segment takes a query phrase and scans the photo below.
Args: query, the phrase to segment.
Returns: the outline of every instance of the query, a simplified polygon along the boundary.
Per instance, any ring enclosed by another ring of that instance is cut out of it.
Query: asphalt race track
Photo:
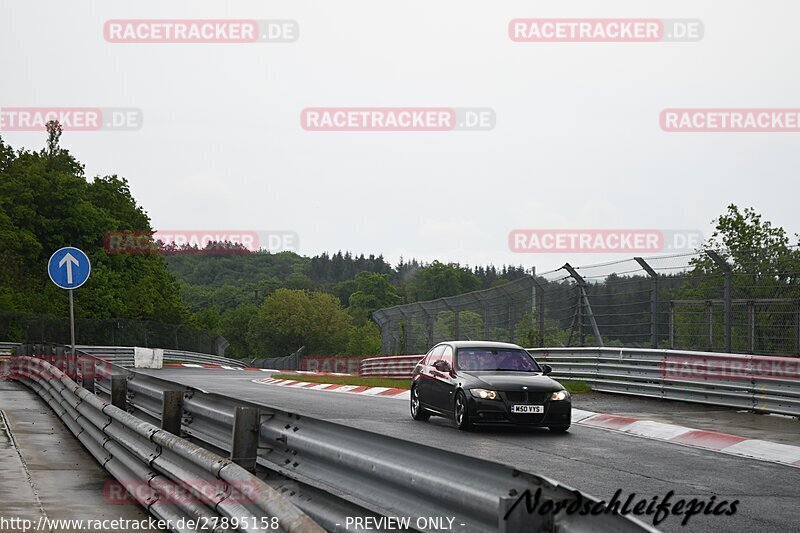
[[[446,419],[434,418],[424,424],[410,419],[407,402],[393,399],[296,389],[253,383],[254,379],[266,377],[266,373],[228,371],[209,369],[170,368],[142,372],[205,390],[394,437],[509,464],[520,469],[544,475],[608,501],[617,489],[623,489],[623,501],[632,491],[639,498],[648,499],[674,491],[674,499],[693,499],[739,500],[737,513],[733,516],[694,515],[685,527],[681,525],[681,518],[670,516],[656,527],[664,531],[796,531],[800,522],[800,469],[576,425],[565,435],[553,435],[547,429],[519,430],[482,430],[472,433],[459,432]],[[581,408],[579,397],[574,399],[573,407]],[[647,516],[639,518],[652,525]]]

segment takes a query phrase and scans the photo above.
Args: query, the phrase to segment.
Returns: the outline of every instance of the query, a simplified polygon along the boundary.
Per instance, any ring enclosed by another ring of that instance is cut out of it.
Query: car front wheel
[[[459,390],[456,395],[454,403],[454,421],[459,430],[468,430],[472,427],[469,419],[467,407],[467,401],[466,396],[463,391]]]
[[[411,401],[410,405],[411,407],[411,414],[413,419],[419,421],[426,421],[431,417],[430,413],[421,406],[419,396],[418,388],[415,386],[413,386],[410,391]]]

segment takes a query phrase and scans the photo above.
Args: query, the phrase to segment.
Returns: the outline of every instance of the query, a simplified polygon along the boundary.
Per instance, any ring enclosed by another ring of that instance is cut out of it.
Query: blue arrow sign
[[[53,253],[48,263],[48,273],[52,281],[61,288],[66,289],[74,289],[79,287],[87,281],[91,271],[91,264],[87,255],[79,249],[72,247],[64,247]]]

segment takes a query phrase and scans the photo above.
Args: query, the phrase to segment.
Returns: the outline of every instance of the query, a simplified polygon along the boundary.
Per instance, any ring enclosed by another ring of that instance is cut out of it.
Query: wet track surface
[[[253,383],[254,379],[268,377],[266,373],[179,368],[141,371],[204,390],[439,448],[509,464],[517,468],[549,477],[602,499],[609,500],[617,489],[622,489],[623,500],[633,492],[638,498],[649,499],[674,491],[673,500],[698,498],[707,501],[716,496],[716,502],[739,500],[737,513],[733,516],[694,515],[686,526],[682,526],[680,517],[670,516],[656,527],[664,531],[797,531],[800,523],[800,469],[577,425],[567,435],[555,435],[544,429],[484,429],[468,433],[460,432],[447,420],[436,417],[425,423],[412,421],[406,401],[290,388]],[[589,409],[577,396],[573,407]],[[643,521],[652,525],[651,519],[644,515]]]

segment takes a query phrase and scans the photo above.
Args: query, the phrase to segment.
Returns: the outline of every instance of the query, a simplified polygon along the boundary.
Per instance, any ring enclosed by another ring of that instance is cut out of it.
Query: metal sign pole
[[[75,353],[75,337],[74,314],[73,289],[68,289],[69,297],[70,324],[71,340],[71,354],[74,359]]]

